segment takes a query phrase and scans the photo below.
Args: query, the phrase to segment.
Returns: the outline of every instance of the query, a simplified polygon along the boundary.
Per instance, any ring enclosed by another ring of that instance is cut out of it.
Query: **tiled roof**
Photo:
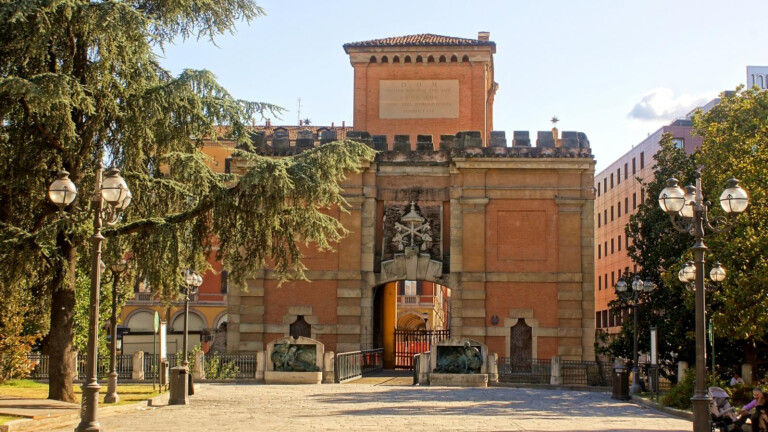
[[[470,39],[453,37],[430,34],[419,34],[415,35],[401,36],[365,41],[344,44],[345,51],[349,48],[378,47],[426,46],[495,46],[495,42],[475,39]]]

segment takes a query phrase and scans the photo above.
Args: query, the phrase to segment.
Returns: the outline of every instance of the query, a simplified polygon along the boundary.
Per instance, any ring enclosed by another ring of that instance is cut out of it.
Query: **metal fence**
[[[414,356],[422,352],[429,351],[431,346],[436,343],[445,339],[450,338],[450,330],[395,330],[395,368],[402,369],[412,369]]]
[[[551,375],[551,361],[547,359],[522,359],[506,357],[499,357],[498,363],[499,382],[529,384],[549,384]]]
[[[583,361],[575,360],[561,360],[561,373],[563,385],[607,386],[610,386],[614,375],[612,362]]]
[[[377,349],[340,353],[336,355],[334,367],[335,381],[337,383],[360,377],[367,373],[377,370],[383,369],[383,349]]]
[[[206,379],[214,379],[218,380],[235,379],[240,380],[255,379],[257,368],[256,354],[216,354],[214,355],[207,355],[203,357],[205,375]]]

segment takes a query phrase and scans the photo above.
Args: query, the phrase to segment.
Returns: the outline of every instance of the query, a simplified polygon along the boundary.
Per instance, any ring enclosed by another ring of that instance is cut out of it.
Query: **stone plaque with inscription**
[[[448,118],[459,118],[459,80],[381,80],[380,84],[379,99],[379,119],[386,119]]]

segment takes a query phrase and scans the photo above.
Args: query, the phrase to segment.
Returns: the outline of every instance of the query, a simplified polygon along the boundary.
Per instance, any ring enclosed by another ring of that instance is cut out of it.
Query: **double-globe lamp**
[[[638,296],[639,292],[652,292],[656,286],[648,279],[642,282],[639,275],[635,275],[631,284],[632,292],[630,293],[627,292],[629,285],[621,278],[616,285],[617,292],[622,296],[631,295],[633,299],[633,366],[632,370],[633,376],[633,382],[629,392],[634,393],[639,393],[641,389],[639,378],[638,361],[638,318],[637,314]]]
[[[100,387],[97,380],[97,374],[99,306],[99,298],[101,271],[101,246],[104,238],[100,232],[103,224],[112,225],[118,221],[120,214],[131,203],[132,195],[125,181],[119,174],[119,169],[111,168],[107,170],[106,177],[102,178],[102,168],[99,160],[96,170],[96,180],[94,193],[91,199],[91,210],[93,210],[93,224],[94,232],[90,239],[92,244],[91,280],[89,314],[86,379],[83,385],[83,408],[80,422],[75,431],[100,431],[101,427],[98,421],[98,394]],[[48,189],[48,197],[59,209],[60,215],[68,220],[76,220],[63,211],[76,199],[78,187],[70,180],[68,171],[61,170]],[[104,201],[109,205],[104,209]]]
[[[694,255],[693,271],[687,265],[679,276],[680,280],[695,281],[695,345],[696,357],[695,362],[696,370],[694,395],[691,399],[693,408],[693,432],[710,432],[710,422],[709,407],[712,400],[707,392],[706,383],[706,344],[705,289],[704,270],[706,246],[703,241],[706,229],[717,232],[729,228],[726,220],[718,218],[713,225],[706,215],[711,203],[703,201],[700,173],[696,173],[696,185],[687,187],[685,191],[679,187],[676,179],[670,178],[658,197],[659,207],[669,215],[676,230],[691,233],[696,240],[692,248]],[[748,193],[739,186],[739,180],[732,178],[727,181],[726,189],[720,194],[719,203],[727,215],[736,215],[745,211],[749,203]],[[709,274],[713,281],[722,281],[725,277],[725,270],[717,264]]]

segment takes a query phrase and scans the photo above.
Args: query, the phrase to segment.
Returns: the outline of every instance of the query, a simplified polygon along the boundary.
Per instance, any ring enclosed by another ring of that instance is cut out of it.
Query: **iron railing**
[[[211,379],[222,380],[233,379],[242,380],[255,379],[257,369],[256,354],[217,354],[215,355],[208,355],[204,356],[204,369],[206,379]]]
[[[369,372],[383,369],[383,348],[342,353],[336,354],[334,368],[334,379],[337,384],[351,379],[358,378]]]
[[[395,330],[395,368],[404,369],[412,369],[414,356],[422,352],[429,351],[431,346],[435,343],[450,338],[450,330]]]
[[[613,362],[579,361],[581,360],[561,360],[561,370],[562,384],[567,385],[600,386],[610,386],[614,375],[613,366]]]
[[[527,384],[549,384],[551,375],[551,360],[547,359],[524,359],[520,358],[500,357],[498,361],[499,382]]]

